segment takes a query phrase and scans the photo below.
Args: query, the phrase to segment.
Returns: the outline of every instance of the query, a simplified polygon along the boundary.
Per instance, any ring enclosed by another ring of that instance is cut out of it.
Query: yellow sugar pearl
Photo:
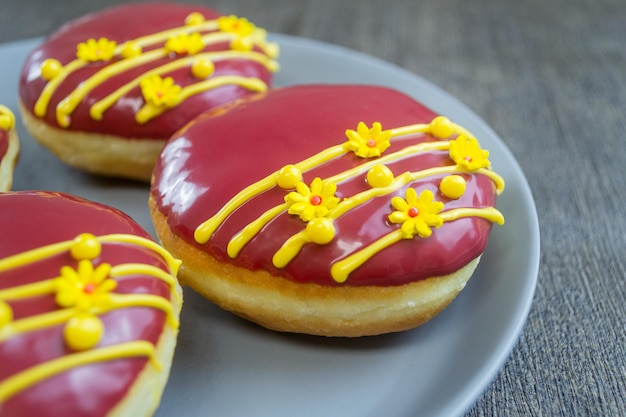
[[[13,119],[8,115],[4,114],[0,114],[0,129],[3,130],[7,131],[11,128],[13,127]]]
[[[125,43],[122,47],[121,54],[122,57],[127,59],[130,58],[138,56],[142,53],[142,49],[140,45],[135,42],[131,41]]]
[[[231,49],[238,51],[243,51],[243,52],[252,50],[253,46],[254,46],[252,41],[250,38],[246,37],[239,37],[237,38],[232,40],[230,44]]]
[[[100,255],[101,249],[101,244],[94,235],[88,233],[84,233],[76,237],[70,249],[70,253],[74,259],[79,260],[87,259],[89,260],[94,259]]]
[[[452,124],[448,118],[444,116],[437,116],[431,121],[430,126],[430,133],[439,138],[447,138],[451,136],[453,132]]]
[[[186,25],[197,25],[203,23],[205,20],[204,16],[201,13],[197,12],[193,12],[186,17],[185,22]]]
[[[5,325],[9,323],[13,320],[13,312],[10,306],[6,302],[0,301],[0,329]]]
[[[440,183],[439,188],[442,194],[447,197],[453,199],[457,199],[461,197],[464,193],[466,189],[466,181],[462,176],[458,175],[448,175],[442,179]]]
[[[197,59],[193,64],[191,68],[191,73],[192,71],[193,76],[199,79],[204,79],[209,77],[213,73],[215,68],[213,62],[207,59]]]
[[[307,237],[311,242],[322,245],[331,242],[335,235],[335,228],[333,223],[331,219],[323,217],[317,217],[319,218],[314,218],[308,222],[305,231]]]
[[[49,81],[57,77],[62,70],[63,67],[59,61],[52,58],[44,60],[41,66],[41,75],[45,80]]]
[[[97,345],[101,339],[104,333],[104,326],[99,317],[87,314],[79,314],[72,317],[66,324],[64,331],[64,338],[66,343],[71,349],[79,351],[90,349]]]
[[[394,180],[394,176],[391,170],[387,166],[383,165],[376,165],[370,169],[367,173],[366,178],[369,185],[374,188],[380,188],[385,187],[391,184]]]
[[[302,180],[302,173],[299,168],[294,165],[287,165],[280,169],[277,175],[277,183],[280,188],[287,189],[291,189],[295,188],[296,184]]]

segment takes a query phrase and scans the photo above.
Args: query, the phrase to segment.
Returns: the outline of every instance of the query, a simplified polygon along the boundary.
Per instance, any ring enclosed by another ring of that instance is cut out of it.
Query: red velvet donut
[[[487,244],[492,224],[505,221],[495,206],[497,194],[503,190],[504,182],[490,167],[488,154],[470,132],[400,93],[383,87],[316,85],[275,89],[260,99],[245,101],[221,114],[204,113],[167,143],[155,167],[150,204],[157,232],[164,245],[183,261],[181,280],[226,309],[273,329],[334,336],[356,336],[409,329],[425,322],[447,305],[465,285]]]
[[[0,416],[78,417],[83,416],[150,416],[157,406],[168,376],[175,345],[182,294],[175,277],[179,264],[169,253],[152,241],[147,233],[128,216],[113,208],[65,194],[41,191],[0,193],[0,336]]]
[[[148,180],[155,160],[165,140],[200,112],[268,89],[278,65],[275,60],[279,48],[266,40],[266,32],[244,18],[223,15],[213,10],[199,6],[163,3],[139,3],[122,5],[69,22],[54,33],[29,55],[22,72],[19,93],[25,124],[31,134],[66,163],[88,171],[102,174]]]
[[[14,168],[19,156],[20,145],[18,136],[15,127],[15,118],[13,112],[7,107],[0,105],[0,192],[10,190],[12,185]]]

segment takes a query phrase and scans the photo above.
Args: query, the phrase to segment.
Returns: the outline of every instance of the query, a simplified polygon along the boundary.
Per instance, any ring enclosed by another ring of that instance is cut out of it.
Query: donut
[[[18,136],[15,127],[15,118],[13,112],[7,107],[0,105],[0,192],[7,191],[11,189],[13,178],[13,172],[19,155],[20,145]]]
[[[170,139],[156,163],[149,201],[152,218],[161,243],[183,262],[179,277],[184,283],[224,309],[273,330],[327,336],[363,336],[407,330],[427,322],[451,302],[468,281],[486,246],[493,223],[502,224],[505,218],[495,207],[496,197],[504,190],[504,180],[491,167],[487,152],[469,131],[396,90],[375,86],[343,85],[305,85],[273,89],[260,99],[244,101],[224,112],[203,114]]]
[[[202,6],[164,3],[131,4],[118,6],[68,22],[51,35],[29,55],[21,73],[19,89],[19,100],[25,126],[32,136],[65,163],[90,173],[148,181],[155,161],[165,141],[177,130],[201,112],[268,89],[278,68],[278,45],[267,41],[265,31],[242,17],[224,15]]]
[[[0,194],[0,303],[0,416],[31,416],[49,417],[72,416],[150,416],[157,406],[168,377],[176,341],[182,294],[176,275],[180,262],[159,245],[132,219],[116,209],[67,194],[43,191],[14,191]]]

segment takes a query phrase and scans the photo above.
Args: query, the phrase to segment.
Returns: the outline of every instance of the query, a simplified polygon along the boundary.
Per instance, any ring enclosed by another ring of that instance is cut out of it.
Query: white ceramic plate
[[[281,46],[281,71],[277,77],[277,85],[312,83],[351,83],[380,84],[401,90],[471,130],[490,151],[494,169],[506,179],[506,189],[497,206],[505,215],[506,223],[503,227],[495,226],[479,268],[465,289],[444,312],[421,328],[397,334],[354,339],[334,339],[275,333],[244,321],[211,305],[190,290],[186,290],[180,335],[170,379],[156,416],[214,417],[271,416],[427,416],[452,417],[461,415],[473,404],[505,362],[523,327],[533,296],[539,264],[539,234],[537,216],[530,190],[518,163],[497,135],[473,113],[451,96],[413,74],[362,54],[327,44],[283,35],[271,35]],[[153,231],[147,208],[148,188],[141,184],[96,178],[64,166],[45,150],[38,146],[20,125],[23,147],[21,159],[15,174],[14,189],[44,189],[68,192],[118,207],[132,216],[149,231]],[[40,40],[35,39],[0,45],[0,102],[17,111],[17,86],[20,68],[27,54]]]

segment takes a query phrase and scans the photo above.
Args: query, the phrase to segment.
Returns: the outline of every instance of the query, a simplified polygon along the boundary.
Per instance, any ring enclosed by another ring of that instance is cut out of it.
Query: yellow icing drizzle
[[[177,282],[173,275],[168,274],[161,269],[154,266],[142,264],[120,264],[111,268],[109,275],[114,278],[136,274],[146,275],[150,275],[163,281],[168,284],[173,293],[177,299],[181,299],[178,293],[174,291]]]
[[[149,307],[163,311],[166,315],[167,321],[170,326],[175,329],[178,329],[179,324],[175,317],[174,311],[171,303],[166,299],[159,296],[148,294],[111,294],[111,303],[110,310],[133,307]]]
[[[116,243],[128,243],[142,246],[158,254],[165,260],[172,275],[176,276],[182,261],[175,258],[164,248],[153,241],[152,240],[129,234],[110,234],[98,237],[99,242]]]
[[[0,259],[0,272],[26,265],[63,252],[69,250],[76,241],[70,240],[52,244]],[[99,242],[106,243],[127,243],[142,246],[155,252],[165,260],[172,275],[176,275],[180,266],[181,261],[175,258],[166,250],[151,240],[134,235],[126,234],[112,234],[95,237]]]
[[[329,213],[328,218],[334,220],[360,205],[365,203],[373,198],[390,194],[405,185],[420,179],[432,176],[449,173],[458,172],[457,166],[447,166],[445,167],[437,167],[415,172],[406,172],[398,176],[388,185],[384,187],[377,187],[367,190],[345,199],[334,209]],[[298,253],[304,243],[311,242],[306,237],[306,230],[303,230],[287,240],[283,245],[276,253],[273,258],[274,265],[279,268],[286,266]],[[484,216],[484,211],[474,211],[476,216]],[[250,240],[255,236],[249,233],[246,237]],[[263,227],[258,225],[255,227],[260,230]],[[449,216],[449,221],[454,220]]]
[[[155,75],[161,75],[177,69],[192,65],[195,62],[204,59],[209,59],[213,62],[221,60],[236,58],[243,58],[260,63],[267,67],[270,71],[276,71],[279,65],[274,61],[270,60],[266,56],[254,51],[244,52],[225,51],[221,52],[204,53],[180,59],[150,70],[122,86],[94,104],[90,109],[90,116],[96,120],[101,120],[104,112],[112,106],[124,95],[139,85],[142,79]],[[104,69],[87,80],[72,93],[66,100],[73,100],[69,97],[75,95],[73,106],[66,109],[61,107],[63,103],[59,103],[58,112],[71,113],[89,91],[106,80],[111,75],[121,72],[124,68],[117,70],[116,65],[124,64],[128,61],[121,61]],[[212,85],[209,88],[214,88],[220,85],[224,85],[234,80],[239,81],[238,77],[231,79],[223,79],[220,84]],[[147,62],[153,60],[144,57],[154,51],[152,51],[141,56],[141,58],[145,58]],[[258,91],[258,86],[254,88],[250,88]],[[268,87],[263,83],[263,88]]]
[[[46,114],[48,105],[53,94],[61,83],[72,73],[86,65],[86,63],[80,60],[74,60],[69,63],[59,70],[55,78],[51,79],[44,87],[34,107],[34,114],[39,117],[44,117]]]
[[[270,174],[261,180],[256,182],[245,188],[234,197],[212,217],[197,227],[194,234],[195,240],[199,243],[206,243],[224,220],[235,210],[249,200],[259,194],[277,185],[279,178],[280,170]],[[293,166],[302,173],[320,164],[331,160],[346,153],[343,145],[339,145],[326,149],[315,155]]]
[[[344,143],[326,149],[296,164],[288,165],[245,188],[236,195],[212,217],[204,222],[196,228],[194,238],[199,243],[206,243],[219,226],[232,212],[252,198],[275,186],[281,181],[281,170],[293,167],[300,172],[304,172],[340,156],[349,151]],[[449,144],[446,140],[439,142],[429,142],[407,147],[401,151],[366,162],[353,169],[326,179],[330,181],[339,182],[359,173],[364,172],[376,165],[390,161],[419,152],[431,150],[448,149]],[[431,124],[417,124],[391,129],[391,138],[420,133],[432,132],[435,121],[440,124],[441,118],[435,118]],[[450,134],[466,132],[462,127],[446,120]]]
[[[77,308],[67,308],[46,313],[13,321],[0,328],[0,343],[17,335],[65,323],[71,318],[82,311]],[[162,297],[148,294],[111,294],[110,304],[105,307],[93,309],[89,311],[90,315],[101,315],[113,310],[131,307],[149,307],[162,310],[166,314],[168,323],[174,329],[178,328],[178,323],[175,318],[171,303]],[[7,301],[12,299],[7,297],[2,300]]]
[[[3,342],[17,335],[22,334],[57,325],[67,322],[75,313],[75,309],[63,309],[39,315],[12,321],[4,325],[0,330],[0,342]]]
[[[0,273],[48,258],[66,252],[79,262],[76,270],[68,266],[62,266],[60,276],[0,290],[0,343],[18,335],[54,326],[65,324],[64,333],[65,342],[72,350],[81,351],[30,368],[8,378],[0,383],[0,403],[41,380],[80,365],[132,356],[149,356],[154,363],[154,345],[145,341],[132,342],[101,348],[96,348],[105,330],[99,316],[114,310],[136,307],[145,307],[162,311],[169,326],[176,330],[179,325],[173,305],[169,299],[154,294],[127,294],[110,292],[118,284],[113,278],[120,280],[137,275],[151,276],[168,284],[172,296],[181,301],[176,289],[177,283],[175,276],[181,263],[159,245],[148,239],[128,234],[113,234],[97,237],[90,234],[81,234],[73,240],[56,243],[0,259]],[[90,261],[100,256],[102,243],[114,244],[123,243],[139,246],[154,252],[166,261],[170,274],[153,265],[135,263],[120,264],[111,267],[107,264],[101,264],[95,269]],[[60,309],[14,320],[9,301],[46,295],[53,294]],[[74,294],[84,292],[88,295],[76,299]]]
[[[331,267],[331,275],[336,282],[341,283],[345,282],[351,272],[364,263],[374,255],[380,251],[400,241],[404,238],[401,229],[396,229],[364,248],[335,263]],[[501,225],[505,222],[502,214],[494,208],[489,207],[487,208],[462,208],[454,209],[441,213],[440,216],[444,222],[449,221],[453,221],[465,217],[480,217]]]
[[[151,343],[144,341],[134,341],[125,343],[67,355],[35,366],[11,376],[0,383],[0,404],[4,402],[16,394],[43,380],[51,377],[76,367],[94,363],[102,362],[131,357],[148,357],[153,366],[160,370],[161,365],[157,360],[155,356],[155,348]]]
[[[53,280],[47,280],[34,283],[22,285],[22,286],[4,289],[0,290],[0,300],[14,300],[47,294],[52,292],[54,289],[54,284]]]
[[[5,131],[9,130],[15,126],[15,117],[12,111],[7,107],[3,105],[0,105],[0,129]]]
[[[261,80],[257,78],[237,76],[218,76],[202,82],[196,83],[182,89],[178,97],[181,102],[194,95],[225,85],[237,85],[252,91],[259,92],[263,92],[267,90],[267,85]],[[157,116],[168,110],[168,106],[153,106],[148,103],[139,110],[136,115],[136,120],[139,124],[143,124]]]
[[[245,38],[257,46],[267,55],[251,50],[196,53],[192,47],[189,56],[185,54],[178,55],[171,51],[166,41],[183,38],[190,34],[197,34],[201,31],[218,29],[217,20],[198,22],[198,19],[192,18],[194,23],[138,38],[112,48],[112,55],[123,58],[103,68],[83,82],[56,106],[56,120],[61,127],[68,127],[71,123],[70,115],[90,91],[112,77],[128,70],[164,57],[171,57],[174,61],[151,70],[123,86],[91,107],[89,115],[96,120],[100,120],[104,112],[114,104],[119,98],[138,85],[141,79],[157,74],[162,74],[180,68],[191,65],[200,59],[209,59],[215,61],[230,59],[244,59],[260,63],[273,72],[278,70],[278,63],[273,59],[277,54],[277,47],[265,41],[265,31],[256,28],[252,34]],[[62,66],[55,60],[47,60],[42,66],[42,78],[49,80],[34,106],[34,113],[39,117],[44,117],[53,94],[61,83],[72,73],[88,65],[88,60],[78,58]],[[189,88],[184,98],[223,85],[233,83],[255,91],[264,91],[268,87],[259,79],[243,81],[236,77],[225,77],[211,83],[203,82]],[[216,31],[199,37],[199,41],[202,46],[238,39],[238,34]],[[144,123],[156,115],[150,110],[138,117],[138,123]],[[165,46],[143,53],[141,48],[165,41]],[[259,83],[264,84],[260,88]],[[55,65],[50,64],[54,61]]]
[[[227,247],[228,254],[231,258],[235,258],[243,247],[272,219],[286,210],[287,208],[287,204],[283,204],[266,211],[255,221],[246,226],[246,227],[231,239]]]
[[[480,149],[477,141],[467,130],[439,115],[430,124],[418,124],[382,131],[379,123],[370,128],[360,123],[357,131],[346,130],[347,143],[330,147],[300,162],[286,166],[244,189],[233,197],[214,215],[196,228],[194,236],[198,243],[206,243],[226,218],[238,208],[254,197],[275,186],[287,189],[296,187],[302,176],[302,172],[323,164],[348,152],[354,152],[358,157],[370,158],[360,165],[326,178],[322,182],[335,184],[365,173],[372,188],[346,198],[333,207],[313,229],[308,227],[288,238],[274,255],[272,261],[277,268],[285,267],[300,251],[306,243],[326,244],[334,238],[335,232],[333,221],[371,199],[390,194],[412,182],[429,177],[444,175],[448,179],[460,173],[485,175],[493,181],[497,195],[504,191],[504,180],[490,168],[487,159],[474,160],[487,168],[468,169],[469,162],[463,159],[452,165],[429,168],[419,171],[403,173],[395,177],[385,164],[424,152],[452,150],[454,144],[454,159],[466,151],[477,158],[484,158],[489,153]],[[348,274],[377,252],[401,239],[404,235],[401,230],[396,230],[378,241],[332,266],[331,274],[337,282],[344,282]],[[227,253],[232,258],[236,258],[244,247],[273,219],[287,210],[290,204],[286,203],[270,208],[232,237],[227,246]],[[382,154],[387,145],[383,146],[373,159],[362,147],[369,140],[368,146],[380,146],[380,141],[419,133],[429,133],[441,139],[455,134],[459,140],[445,140],[419,143],[388,154]],[[448,210],[440,215],[442,222],[455,220],[462,217],[481,217],[499,224],[503,222],[502,214],[494,208],[475,209],[474,208]],[[448,193],[458,199],[462,193],[457,185],[456,191]]]

